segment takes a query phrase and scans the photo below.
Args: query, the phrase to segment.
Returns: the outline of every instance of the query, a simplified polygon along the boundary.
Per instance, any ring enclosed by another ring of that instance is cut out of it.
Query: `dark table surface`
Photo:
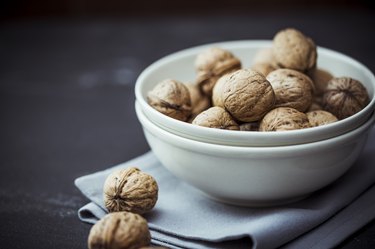
[[[73,183],[76,178],[128,160],[149,150],[134,111],[134,83],[140,72],[156,59],[181,49],[210,42],[244,39],[271,39],[278,30],[287,27],[296,27],[313,38],[318,45],[342,52],[360,61],[375,72],[375,36],[373,32],[375,24],[374,10],[333,10],[322,10],[242,14],[163,16],[102,19],[42,19],[31,21],[7,21],[0,24],[0,227],[0,248],[86,248],[87,235],[91,226],[78,220],[77,209],[88,202],[76,188]],[[343,242],[338,248],[375,248],[375,220]]]

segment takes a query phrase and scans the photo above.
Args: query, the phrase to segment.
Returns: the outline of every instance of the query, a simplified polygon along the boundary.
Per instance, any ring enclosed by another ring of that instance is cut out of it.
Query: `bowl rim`
[[[353,122],[354,119],[359,118],[367,113],[371,113],[375,106],[375,76],[365,65],[351,57],[340,52],[317,45],[318,53],[324,53],[329,56],[333,56],[339,59],[348,61],[355,67],[360,68],[373,85],[372,94],[370,101],[365,108],[353,115],[345,119],[322,126],[312,127],[303,129],[284,131],[267,132],[251,131],[242,132],[240,131],[217,129],[193,125],[189,123],[174,119],[157,111],[148,104],[142,93],[142,88],[146,78],[161,65],[169,63],[177,59],[196,54],[206,48],[214,46],[220,46],[229,49],[241,47],[252,47],[263,48],[270,47],[272,40],[235,40],[231,41],[226,41],[204,44],[180,50],[165,56],[157,60],[144,69],[138,77],[135,84],[135,92],[136,100],[140,102],[141,107],[152,115],[160,118],[163,122],[156,122],[160,125],[181,133],[206,140],[208,136],[210,141],[216,137],[220,140],[221,135],[235,139],[254,139],[258,140],[265,139],[287,139],[293,136],[311,136],[322,131],[333,132],[339,126],[343,126],[349,122]],[[348,131],[348,129],[343,129],[343,133]],[[191,130],[191,132],[185,132],[186,129]],[[163,124],[164,120],[169,125]]]
[[[289,157],[292,155],[298,155],[306,153],[309,154],[342,143],[344,143],[356,136],[369,131],[375,123],[375,111],[373,112],[368,120],[357,128],[341,135],[319,141],[301,144],[279,146],[259,147],[247,146],[249,147],[228,145],[208,143],[191,139],[185,137],[179,136],[161,128],[147,118],[137,101],[135,101],[135,108],[137,116],[144,129],[166,142],[171,143],[175,146],[193,151],[198,151],[202,153],[223,157],[240,157],[245,158],[249,155],[260,157],[274,158]]]

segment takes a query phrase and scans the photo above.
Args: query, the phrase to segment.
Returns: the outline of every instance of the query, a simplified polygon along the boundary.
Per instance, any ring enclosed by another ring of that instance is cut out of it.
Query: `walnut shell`
[[[211,102],[209,97],[203,94],[202,93],[197,85],[190,83],[188,84],[186,84],[190,94],[192,111],[191,116],[195,117],[197,115],[203,111],[211,107]]]
[[[334,78],[329,81],[327,85],[326,91],[323,96],[322,105],[323,109],[333,114],[339,119],[343,119],[353,115],[363,109],[369,102],[369,96],[365,87],[357,80],[353,79],[349,77],[340,77],[338,78]]]
[[[272,47],[268,47],[270,48],[263,48],[258,50],[255,54],[252,60],[252,63],[255,64],[270,64],[275,66],[276,60],[275,62],[275,58],[273,54],[273,50]]]
[[[140,214],[147,212],[153,208],[157,201],[158,197],[158,187],[157,183],[153,177],[145,173],[134,167],[129,167],[129,168],[117,170],[111,173],[107,178],[104,185],[104,199],[105,205],[109,212],[127,211]]]
[[[188,88],[182,83],[176,80],[166,79],[157,84],[149,93],[148,91],[147,99],[148,103],[155,109],[160,112],[170,117],[183,121],[187,120],[191,114],[191,103],[190,94]]]
[[[289,69],[277,69],[269,74],[266,78],[270,82],[275,93],[276,100],[275,107],[290,107],[298,110],[304,112],[311,106],[313,97],[313,83],[309,77],[298,71]]]
[[[193,120],[192,124],[195,125],[213,128],[232,130],[239,130],[239,126],[238,125],[228,112],[224,109],[220,107],[212,107],[201,113]]]
[[[317,110],[315,111],[311,111],[306,113],[307,116],[309,120],[311,127],[314,127],[323,125],[331,123],[338,121],[337,117],[336,117],[332,114],[326,111],[322,110]]]
[[[257,71],[261,73],[265,76],[266,76],[273,71],[277,69],[275,66],[269,63],[258,63],[253,65],[252,64],[251,69]]]
[[[278,66],[282,68],[287,68],[305,72],[315,67],[317,59],[317,50],[314,42],[308,37],[296,29],[289,28],[280,31],[276,34],[273,40],[273,54]]]
[[[308,119],[306,114],[297,110],[293,108],[287,107],[278,107],[268,112],[260,122],[259,131],[283,131],[299,129],[307,128],[311,127]]]
[[[333,75],[327,71],[319,68],[318,68],[311,70],[308,74],[309,78],[310,77],[314,84],[315,88],[315,95],[319,95],[318,96],[322,95],[325,91],[328,83],[333,77]]]
[[[223,86],[223,102],[226,110],[237,120],[244,122],[251,122],[259,120],[271,109],[273,108],[275,101],[275,95],[271,85],[261,73],[250,69],[242,69],[230,74]]]
[[[213,89],[212,96],[212,102],[213,106],[217,106],[225,108],[224,107],[223,94],[223,87],[225,83],[228,79],[231,74],[227,74],[219,78]]]
[[[218,79],[222,76],[226,74],[237,70],[241,68],[241,61],[237,58],[229,51],[221,48],[216,47],[212,47],[200,53],[196,58],[195,63],[195,67],[197,72],[197,76],[196,83],[200,88],[205,95],[212,96],[212,90]]]
[[[110,213],[105,216],[94,225],[91,228],[88,239],[88,245],[89,249],[137,249],[141,247],[150,245],[151,237],[146,220],[142,217],[140,215],[128,212],[117,212],[113,213]]]

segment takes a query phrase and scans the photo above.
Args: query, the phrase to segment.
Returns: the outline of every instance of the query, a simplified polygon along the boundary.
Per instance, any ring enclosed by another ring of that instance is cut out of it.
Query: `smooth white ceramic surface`
[[[150,121],[144,114],[138,104],[136,104],[136,112],[139,120],[142,124],[145,136],[152,150],[164,166],[177,177],[190,184],[209,196],[220,201],[237,205],[254,206],[265,206],[281,204],[299,199],[329,184],[346,172],[358,157],[365,143],[369,131],[375,120],[375,115],[358,128],[345,134],[326,140],[307,144],[272,147],[252,147],[230,146],[205,143],[181,137],[162,129]]]
[[[136,98],[145,114],[153,122],[159,126],[175,134],[200,141],[221,144],[243,146],[272,146],[296,144],[317,141],[342,134],[355,128],[367,120],[373,111],[375,106],[375,78],[371,71],[357,61],[340,53],[324,48],[318,47],[318,67],[328,70],[335,76],[349,76],[361,81],[366,87],[370,95],[371,101],[363,110],[353,116],[335,123],[330,124],[323,126],[300,130],[277,132],[246,132],[223,130],[196,126],[180,121],[171,118],[160,113],[148,105],[146,98],[148,92],[159,82],[164,79],[169,78],[175,79],[184,82],[191,82],[195,79],[194,62],[197,54],[208,47],[217,46],[230,50],[242,61],[243,67],[251,67],[252,58],[259,49],[271,46],[271,41],[233,41],[205,45],[184,50],[165,57],[157,61],[144,70],[137,80],[135,88]]]

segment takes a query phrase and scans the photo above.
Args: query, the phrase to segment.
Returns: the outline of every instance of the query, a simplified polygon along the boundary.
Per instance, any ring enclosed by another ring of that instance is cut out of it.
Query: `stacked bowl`
[[[348,76],[359,80],[366,88],[370,97],[370,103],[359,112],[345,119],[326,125],[299,130],[270,132],[222,130],[198,126],[171,118],[153,109],[147,102],[147,94],[159,82],[168,78],[188,82],[195,78],[194,61],[199,53],[210,47],[219,47],[230,51],[241,60],[244,68],[249,67],[256,53],[261,49],[271,47],[272,41],[248,41],[244,40],[209,44],[176,52],[157,61],[144,70],[137,80],[135,88],[136,100],[135,106],[137,116],[143,128],[145,136],[153,152],[163,165],[178,178],[192,185],[211,198],[231,204],[249,206],[262,206],[277,205],[298,200],[330,184],[346,172],[358,158],[375,120],[375,78],[371,71],[354,59],[335,51],[318,47],[318,64],[320,68],[326,69],[336,76]]]

